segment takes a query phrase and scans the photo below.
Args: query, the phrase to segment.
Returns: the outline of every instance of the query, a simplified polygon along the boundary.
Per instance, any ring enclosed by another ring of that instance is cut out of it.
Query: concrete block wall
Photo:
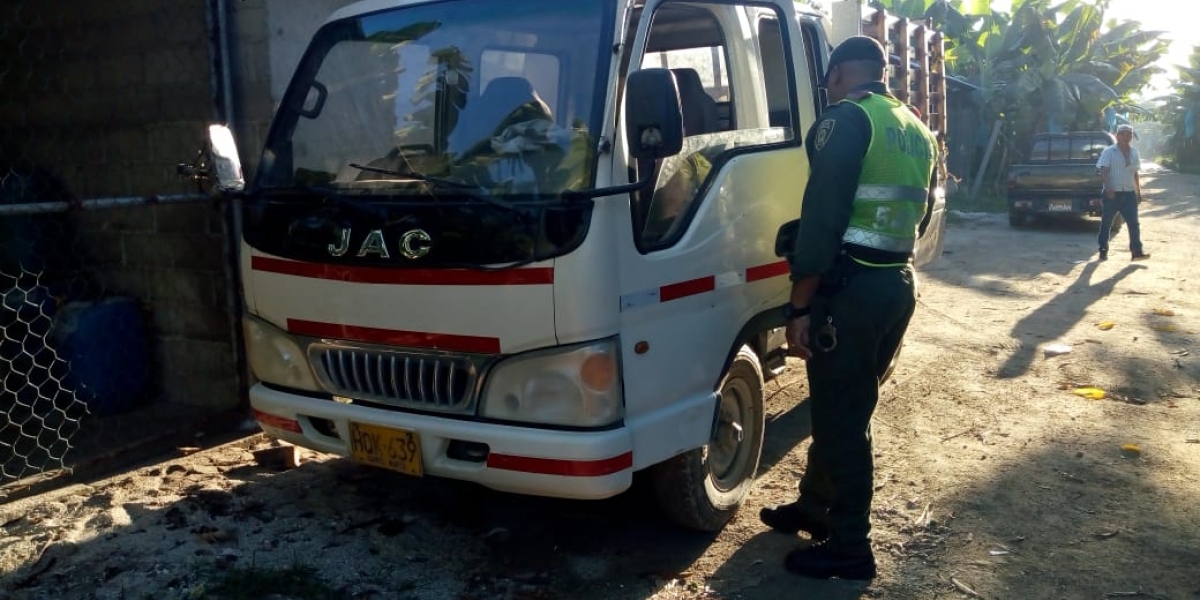
[[[355,0],[243,0],[230,3],[233,55],[234,88],[238,113],[234,127],[247,176],[253,175],[274,112],[281,101],[292,74],[313,34],[336,9],[352,4]]]
[[[206,0],[124,0],[118,3],[89,0],[13,0],[1,6],[0,71],[0,158],[33,162],[59,175],[79,199],[194,193],[175,175],[175,164],[190,159],[201,146],[207,124],[217,114]],[[147,310],[156,400],[216,408],[235,407],[241,398],[227,286],[233,285],[224,269],[229,244],[221,210],[209,203],[171,205],[138,206],[71,213],[75,239],[55,242],[70,245],[105,296],[135,296]]]
[[[106,295],[136,296],[144,306],[148,329],[153,333],[150,342],[155,396],[162,401],[216,408],[233,408],[241,397],[227,287],[229,283],[224,265],[225,234],[221,207],[205,204],[117,207],[88,213],[76,219],[77,248]]]
[[[124,0],[115,4],[85,0],[13,0],[0,7],[0,88],[0,159],[30,161],[60,176],[75,196],[84,199],[192,193],[175,175],[175,164],[190,159],[203,142],[205,125],[218,114],[219,95],[214,74],[214,46],[209,38],[211,0]],[[150,331],[157,400],[218,408],[234,406],[240,399],[232,316],[227,297],[232,282],[224,268],[236,234],[226,230],[223,210],[207,203],[128,207],[71,213],[74,240],[64,240],[83,261],[104,295],[134,296],[143,302]],[[231,34],[234,128],[248,176],[252,176],[274,111],[312,33],[336,10],[353,0],[228,0],[226,4]]]

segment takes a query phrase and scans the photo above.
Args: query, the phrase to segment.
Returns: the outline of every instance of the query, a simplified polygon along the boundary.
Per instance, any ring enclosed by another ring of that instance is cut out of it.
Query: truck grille
[[[471,406],[478,376],[478,364],[469,356],[431,355],[313,344],[308,352],[323,385],[333,394],[395,406],[448,412],[465,410]]]

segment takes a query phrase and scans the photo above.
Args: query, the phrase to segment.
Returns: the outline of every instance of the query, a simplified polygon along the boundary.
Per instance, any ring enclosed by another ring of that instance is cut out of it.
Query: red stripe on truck
[[[302,433],[302,429],[298,421],[260,411],[256,409],[253,412],[255,418],[261,425],[295,433]]]
[[[715,290],[716,284],[716,280],[715,276],[707,276],[683,282],[662,286],[659,293],[659,300],[664,303],[670,301]]]
[[[746,281],[751,282],[768,279],[789,274],[790,268],[786,260],[769,264],[747,268],[746,273]]]
[[[486,463],[488,468],[539,474],[580,477],[606,476],[632,468],[632,452],[628,452],[611,458],[596,460],[574,460],[539,458],[497,454],[493,453],[489,454]]]
[[[386,345],[488,354],[500,354],[500,338],[470,336],[438,333],[395,330],[292,319],[287,320],[287,331],[295,335],[363,342]]]
[[[254,271],[317,279],[369,284],[414,285],[492,286],[499,285],[548,285],[554,282],[554,271],[552,267],[520,268],[491,271],[467,269],[413,269],[335,265],[286,260],[255,255],[251,260],[251,267]]]

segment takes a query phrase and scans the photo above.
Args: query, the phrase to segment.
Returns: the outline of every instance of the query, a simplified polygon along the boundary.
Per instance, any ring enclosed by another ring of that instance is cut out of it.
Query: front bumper
[[[353,422],[419,433],[424,472],[430,475],[476,482],[493,489],[523,494],[581,499],[607,498],[623,492],[631,486],[633,469],[633,438],[626,427],[605,431],[561,431],[466,421],[358,406],[281,392],[258,383],[250,389],[250,401],[264,433],[299,446],[343,456],[350,456],[349,423]],[[486,450],[466,458],[457,456],[452,449],[465,445]]]

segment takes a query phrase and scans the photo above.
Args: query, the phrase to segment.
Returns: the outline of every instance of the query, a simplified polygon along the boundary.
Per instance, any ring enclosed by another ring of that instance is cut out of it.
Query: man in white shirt
[[[1117,143],[1108,147],[1101,153],[1097,165],[1104,181],[1103,207],[1098,239],[1099,249],[1099,260],[1106,260],[1111,227],[1116,214],[1121,214],[1127,224],[1132,260],[1146,260],[1151,256],[1143,251],[1137,210],[1142,198],[1139,178],[1140,158],[1137,149],[1130,145],[1134,132],[1131,125],[1123,124],[1116,129]]]

